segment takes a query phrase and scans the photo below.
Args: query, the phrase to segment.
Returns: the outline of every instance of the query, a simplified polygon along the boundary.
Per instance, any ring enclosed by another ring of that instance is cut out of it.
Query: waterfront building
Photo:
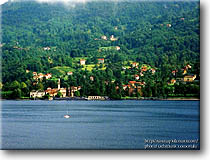
[[[30,92],[30,98],[43,98],[41,97],[45,96],[45,92],[40,90],[34,91],[36,90],[34,90]]]
[[[105,97],[103,96],[88,96],[88,100],[105,100]]]

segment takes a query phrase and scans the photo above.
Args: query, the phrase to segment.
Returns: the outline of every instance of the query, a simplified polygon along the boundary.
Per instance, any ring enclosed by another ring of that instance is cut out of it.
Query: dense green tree
[[[80,93],[81,92],[77,91],[74,93],[76,97],[80,97]]]
[[[56,96],[57,97],[59,98],[62,97],[62,93],[59,91]]]

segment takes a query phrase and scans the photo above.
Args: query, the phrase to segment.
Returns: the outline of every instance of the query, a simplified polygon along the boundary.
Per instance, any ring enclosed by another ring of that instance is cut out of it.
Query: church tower
[[[58,80],[58,90],[60,90],[60,77]]]

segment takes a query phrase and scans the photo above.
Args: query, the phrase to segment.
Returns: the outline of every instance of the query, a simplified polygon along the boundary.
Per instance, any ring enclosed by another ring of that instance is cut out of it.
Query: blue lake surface
[[[145,149],[145,140],[198,140],[198,143],[193,143],[199,147],[199,133],[200,131],[199,126],[200,120],[199,111],[200,101],[136,101],[132,100],[120,101],[36,101],[12,101],[2,101],[2,112],[1,116],[2,126],[2,141],[1,148],[4,149]],[[64,115],[68,113],[72,117],[65,120]]]

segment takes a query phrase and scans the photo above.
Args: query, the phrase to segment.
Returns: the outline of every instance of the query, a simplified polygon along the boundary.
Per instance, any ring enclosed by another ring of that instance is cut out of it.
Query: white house
[[[43,91],[37,90],[39,91],[31,91],[30,93],[30,97],[33,98],[42,98],[45,94],[45,92]]]
[[[84,59],[80,59],[80,65],[85,65],[86,60]]]

